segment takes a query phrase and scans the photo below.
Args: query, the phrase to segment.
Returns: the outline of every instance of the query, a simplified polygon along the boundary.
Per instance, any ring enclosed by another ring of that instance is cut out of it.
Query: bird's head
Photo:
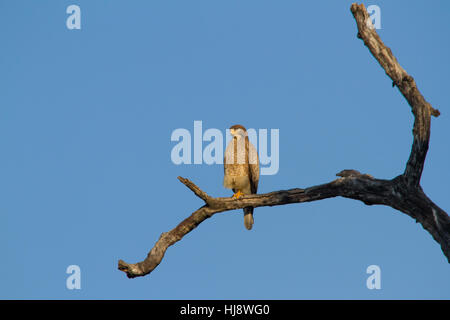
[[[235,137],[239,139],[241,138],[245,138],[247,135],[247,130],[241,125],[234,125],[230,127],[230,133],[233,137],[233,138]]]

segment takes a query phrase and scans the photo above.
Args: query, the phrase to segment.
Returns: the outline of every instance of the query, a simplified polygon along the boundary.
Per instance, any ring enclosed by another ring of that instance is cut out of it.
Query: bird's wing
[[[246,146],[248,158],[249,172],[250,183],[251,189],[252,194],[256,194],[257,192],[259,180],[259,160],[257,151],[255,147],[247,140]]]
[[[224,167],[224,173],[226,173],[226,169],[230,166],[232,165],[232,163],[228,163],[233,159],[231,159],[233,155],[232,152],[233,145],[232,144],[233,141],[231,141],[226,148],[224,157],[223,161]]]

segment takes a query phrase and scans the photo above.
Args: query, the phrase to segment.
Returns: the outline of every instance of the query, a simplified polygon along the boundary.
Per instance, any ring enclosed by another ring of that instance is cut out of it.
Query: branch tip
[[[197,196],[203,200],[207,203],[211,200],[211,198],[207,193],[203,191],[191,181],[188,179],[178,176],[179,181],[185,185],[187,187]]]

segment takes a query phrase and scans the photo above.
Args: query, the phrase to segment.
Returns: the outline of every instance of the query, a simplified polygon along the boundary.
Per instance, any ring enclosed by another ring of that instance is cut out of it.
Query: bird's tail
[[[254,222],[253,215],[253,207],[246,207],[243,209],[244,213],[244,224],[246,228],[246,229],[251,230]]]

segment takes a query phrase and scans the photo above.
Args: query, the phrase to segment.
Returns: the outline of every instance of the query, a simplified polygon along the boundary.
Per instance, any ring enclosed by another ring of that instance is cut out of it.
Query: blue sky
[[[179,127],[193,131],[194,121],[201,120],[204,128],[224,130],[237,122],[249,128],[279,129],[279,173],[261,177],[259,192],[310,186],[332,181],[342,169],[355,169],[379,178],[393,178],[403,171],[411,149],[413,117],[409,106],[361,41],[356,38],[357,29],[349,8],[352,1],[148,1],[82,0],[26,1],[0,0],[0,250],[0,299],[450,299],[450,267],[437,242],[413,219],[389,207],[369,206],[343,197],[310,203],[255,209],[255,224],[251,233],[244,228],[242,210],[216,214],[168,250],[161,264],[147,277],[129,279],[117,269],[117,261],[137,262],[143,260],[162,232],[168,231],[204,204],[175,178],[179,175],[190,179],[212,196],[230,196],[232,191],[222,188],[223,170],[221,165],[175,165],[170,158],[172,148],[171,133]],[[432,122],[431,142],[421,183],[428,197],[449,213],[450,113],[448,96],[450,65],[450,3],[446,1],[367,1],[381,8],[381,29],[377,31],[408,73],[414,77],[424,97],[443,114]],[[81,290],[66,289],[66,267],[77,264],[81,270]],[[81,7],[81,30],[68,30],[66,8],[73,3]],[[366,285],[368,265],[378,265],[381,270],[381,290],[369,290]]]

